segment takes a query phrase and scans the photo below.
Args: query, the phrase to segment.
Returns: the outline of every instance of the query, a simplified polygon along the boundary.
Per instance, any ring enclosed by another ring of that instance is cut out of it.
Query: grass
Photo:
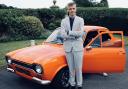
[[[0,43],[0,68],[4,66],[6,62],[5,61],[5,54],[11,51],[21,48],[25,47],[30,46],[30,40],[25,40],[27,41],[16,41],[8,42]],[[36,44],[41,44],[43,41],[44,40],[35,40]]]
[[[124,37],[126,47],[127,45],[128,47],[128,36],[126,37]]]
[[[128,36],[124,36],[125,44],[125,46],[128,46]],[[115,37],[120,38],[122,38],[118,35],[114,35]]]

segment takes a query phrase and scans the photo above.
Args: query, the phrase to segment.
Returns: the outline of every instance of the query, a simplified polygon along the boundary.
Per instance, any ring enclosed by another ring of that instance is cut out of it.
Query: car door
[[[126,54],[124,45],[123,34],[122,32],[112,31],[114,32],[110,31],[112,32],[105,32],[101,33],[98,35],[85,47],[84,52],[83,70],[83,72],[92,73],[98,73],[107,72],[111,73],[118,72],[123,72],[125,70],[126,58]],[[112,34],[116,37],[115,41],[111,41],[111,44],[108,43],[108,45],[116,44],[118,43],[117,40],[118,39],[119,40],[121,41],[121,45],[115,46],[103,46],[103,44],[105,41],[108,42],[113,39],[109,38],[111,37],[106,36],[104,36],[108,34]],[[107,38],[102,38],[104,37],[109,37]]]

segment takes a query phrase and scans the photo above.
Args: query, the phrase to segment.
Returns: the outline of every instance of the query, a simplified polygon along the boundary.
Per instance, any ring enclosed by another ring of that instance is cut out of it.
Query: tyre
[[[62,89],[63,87],[63,89],[67,87],[69,78],[69,69],[67,68],[63,68],[63,69],[59,71],[52,82],[52,86],[56,88],[54,89]]]

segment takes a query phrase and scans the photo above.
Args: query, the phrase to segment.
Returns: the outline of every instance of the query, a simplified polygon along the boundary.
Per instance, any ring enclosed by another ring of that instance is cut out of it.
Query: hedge
[[[61,24],[58,25],[57,21],[59,21],[60,24],[61,19],[65,17],[66,13],[64,9],[60,9],[56,8],[57,9],[53,8],[49,9],[45,8],[43,9],[26,9],[28,10],[24,9],[24,11],[23,9],[24,15],[35,16],[40,19],[46,29],[54,30],[56,26],[53,28],[50,27],[52,23],[53,24],[58,26]]]
[[[13,37],[18,37],[16,36],[20,37],[18,36],[23,36],[30,39],[38,38],[44,30],[43,24],[41,22],[38,18],[31,16],[22,16],[20,17],[16,17],[14,21],[13,20],[14,25],[13,23],[10,28],[11,28],[10,31],[10,32]]]
[[[17,10],[12,10],[8,9],[10,10],[2,10],[2,11],[0,10],[3,13],[0,13],[0,18],[1,16],[0,21],[0,39],[1,43],[3,41],[18,40],[33,39],[40,38],[44,30],[44,29],[43,25],[39,19],[33,16],[24,16],[24,15],[21,11]],[[17,13],[18,12],[20,13]]]
[[[9,29],[13,26],[16,19],[20,19],[17,17],[28,16],[33,16],[39,18],[41,22],[42,22],[45,29],[54,30],[55,28],[60,26],[60,21],[61,23],[62,18],[64,18],[66,14],[66,10],[64,9],[55,8],[47,9],[49,8],[45,8],[41,9],[0,9],[0,36],[4,33],[8,35],[11,32],[9,31],[13,32]],[[80,8],[79,6],[77,13],[79,16],[83,17],[85,21],[85,25],[97,25],[104,26],[110,29],[111,30],[120,30],[124,31],[125,35],[128,35],[128,27],[127,29],[128,23],[128,9],[126,8],[101,8],[96,7],[90,8]],[[20,25],[16,25],[16,26],[18,29]],[[37,38],[40,37],[38,34]],[[25,35],[21,35],[26,37]],[[28,37],[31,38],[33,37]],[[17,34],[19,34],[18,32]],[[12,36],[12,33],[11,34]]]
[[[128,23],[128,9],[126,8],[88,8],[90,9],[86,8],[79,8],[78,11],[78,15],[84,18],[85,22],[85,24],[92,25],[98,25],[106,27],[110,29],[111,30],[120,30],[124,31],[124,34],[127,35],[128,35],[128,27],[127,29]]]
[[[87,25],[97,25],[104,26],[110,29],[111,30],[120,30],[124,31],[125,35],[128,35],[128,30],[127,26],[128,22],[128,8],[107,8],[101,7],[85,8],[79,7],[77,12],[78,15],[84,18],[86,26]],[[53,30],[58,26],[60,26],[60,22],[62,18],[64,18],[66,14],[66,10],[64,9],[26,9],[28,10],[23,10],[25,15],[30,15],[38,17],[42,22],[43,23],[45,28],[52,30]]]

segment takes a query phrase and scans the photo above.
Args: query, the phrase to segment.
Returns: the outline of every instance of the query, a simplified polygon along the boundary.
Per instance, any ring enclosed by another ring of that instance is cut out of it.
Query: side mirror
[[[92,49],[92,46],[87,46],[86,49],[87,51]]]

